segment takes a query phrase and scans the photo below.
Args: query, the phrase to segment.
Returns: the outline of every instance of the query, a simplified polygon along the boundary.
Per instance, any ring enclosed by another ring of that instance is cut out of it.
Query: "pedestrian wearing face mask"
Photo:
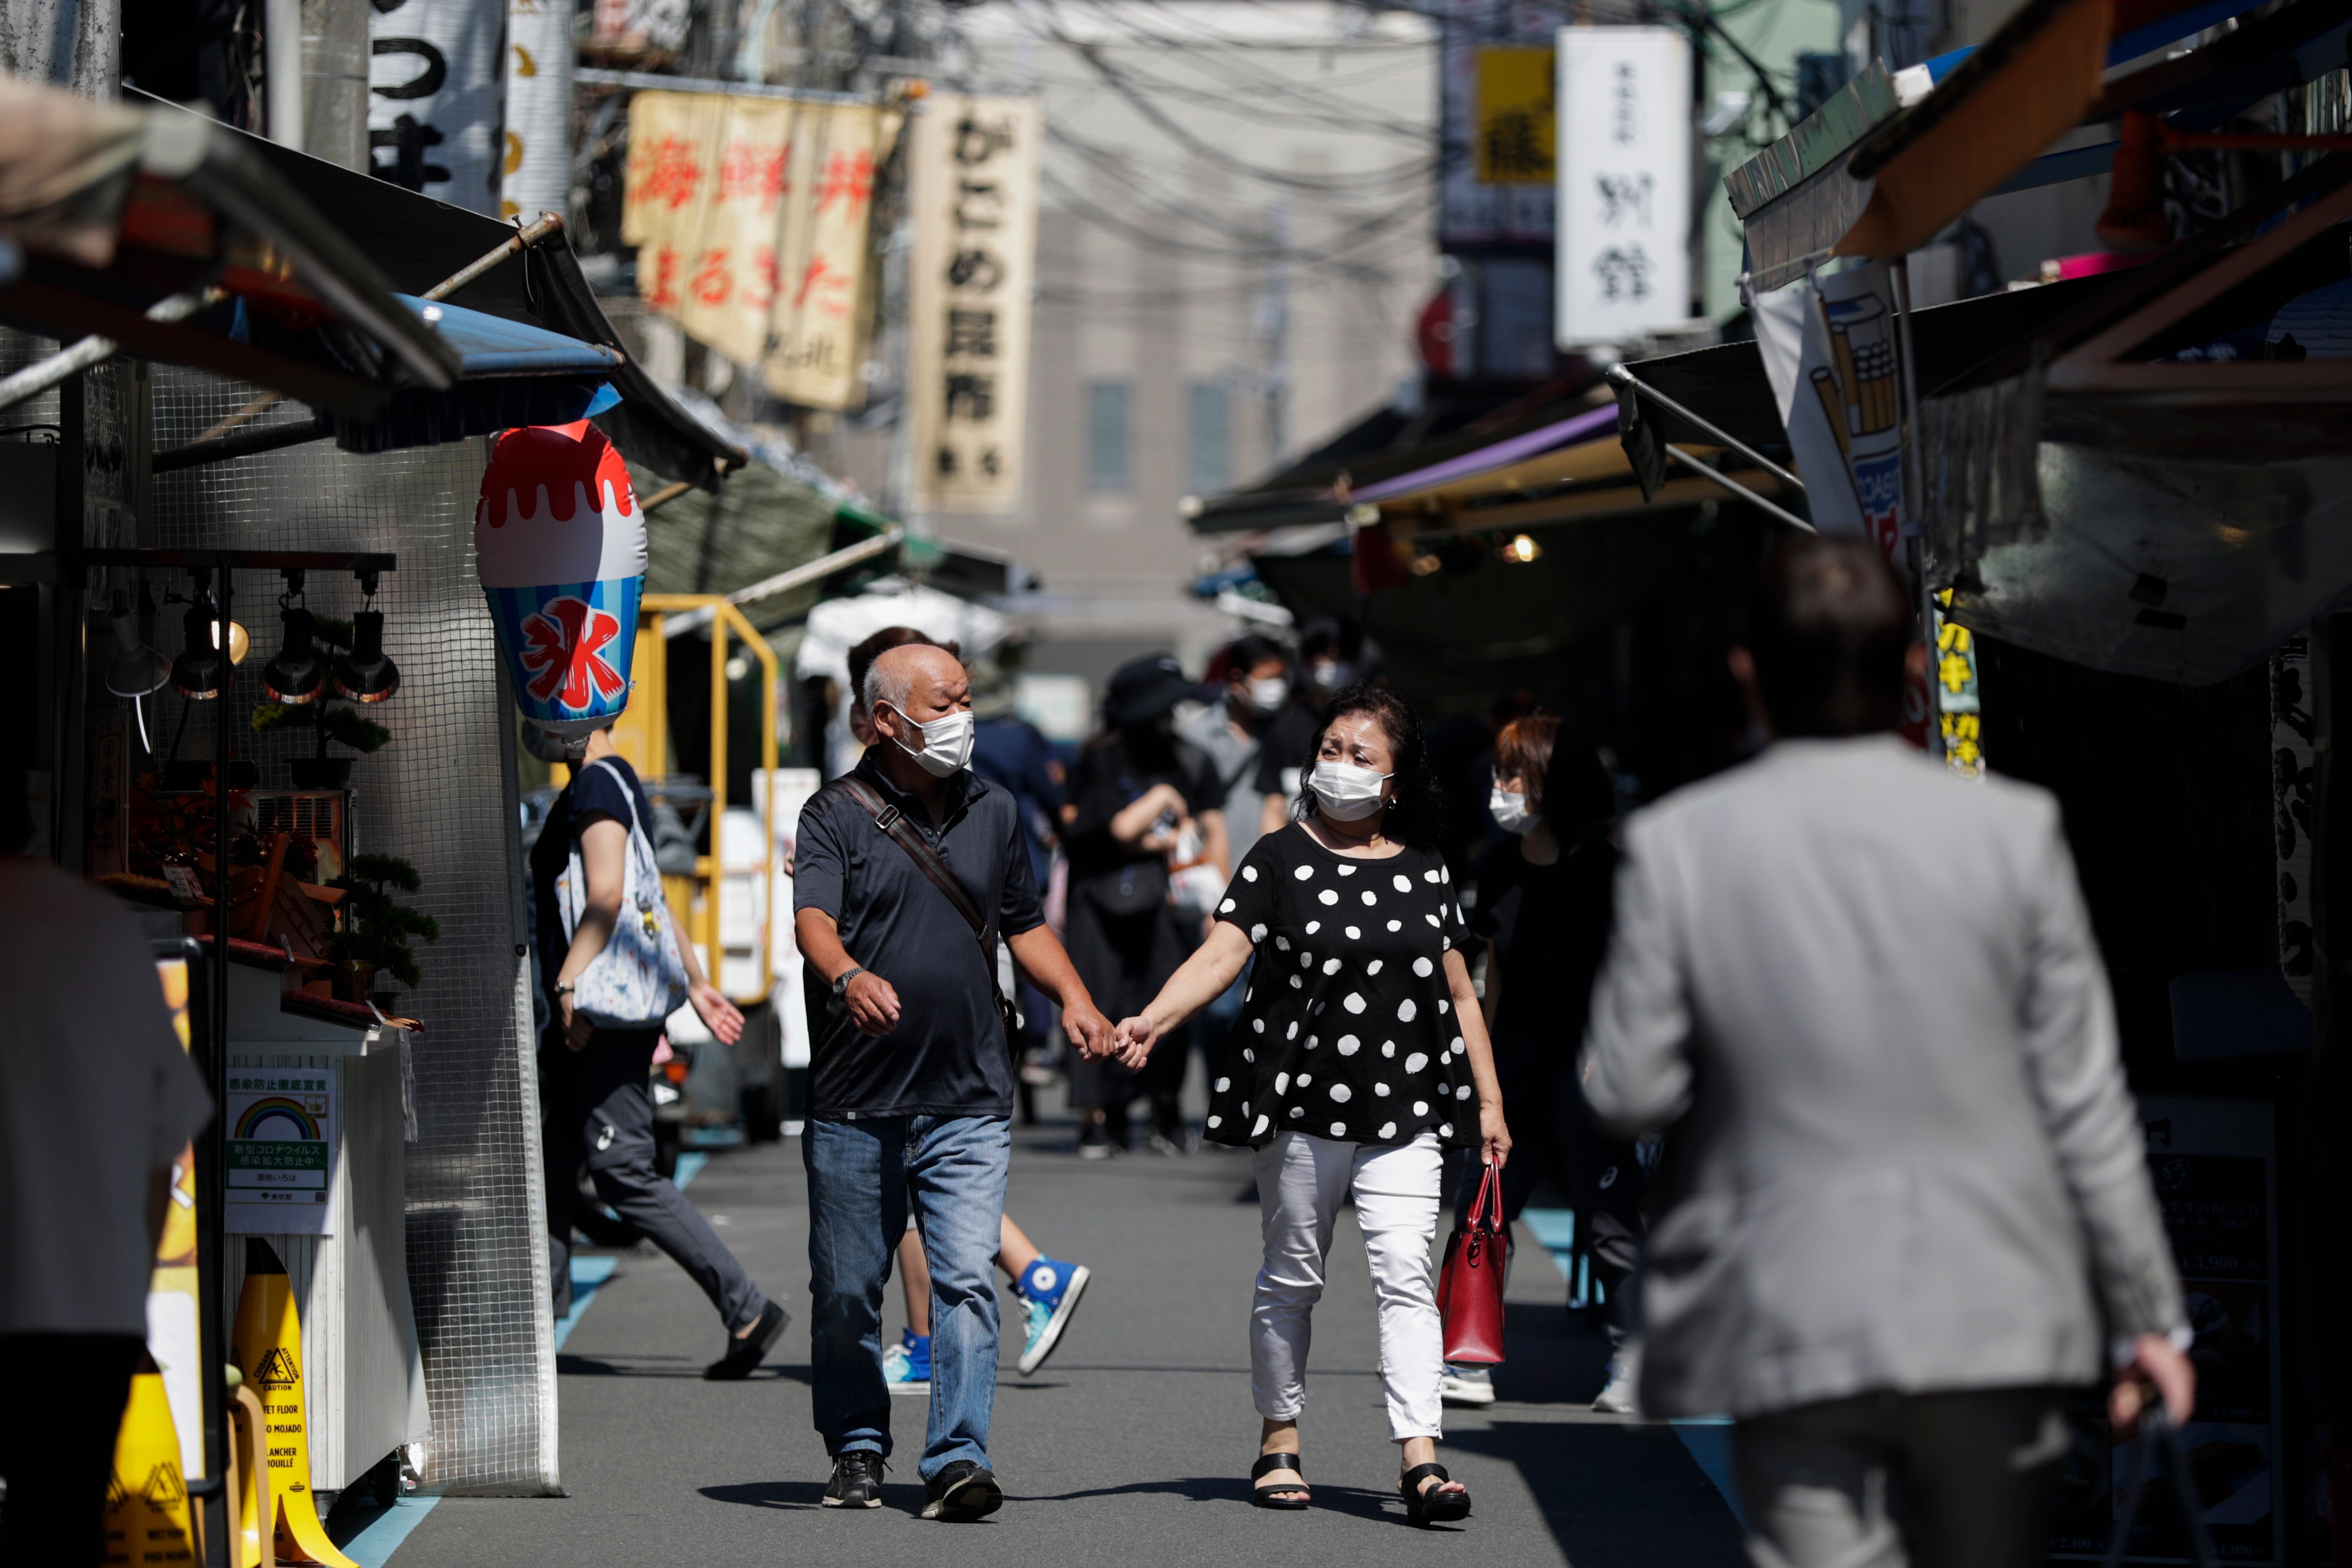
[[[1118,1026],[1123,1049],[1149,1048],[1223,992],[1246,963],[1253,968],[1243,1012],[1213,1082],[1206,1137],[1254,1150],[1264,1249],[1250,1321],[1253,1394],[1264,1426],[1252,1475],[1258,1506],[1291,1510],[1311,1506],[1299,1436],[1308,1343],[1338,1210],[1351,1194],[1377,1292],[1381,1371],[1406,1512],[1414,1522],[1460,1520],[1471,1510],[1468,1491],[1434,1461],[1442,1424],[1443,1339],[1431,1256],[1448,1149],[1467,1149],[1507,1170],[1512,1141],[1463,948],[1467,937],[1448,871],[1435,846],[1443,805],[1419,718],[1391,690],[1358,684],[1326,709],[1295,824],[1260,838],[1229,887],[1210,938],[1144,1008]]]
[[[1641,1237],[1641,1169],[1632,1146],[1597,1130],[1573,1079],[1592,988],[1609,938],[1616,852],[1608,837],[1615,808],[1613,786],[1591,742],[1539,710],[1507,722],[1497,735],[1489,813],[1506,836],[1479,862],[1472,933],[1484,942],[1486,964],[1482,1012],[1491,1033],[1507,1117],[1520,1135],[1517,1156],[1501,1181],[1505,1218],[1515,1222],[1544,1173],[1558,1177],[1585,1226],[1593,1277],[1601,1289],[1613,1355],[1595,1410],[1623,1414],[1633,1409],[1627,1287]],[[1488,1368],[1448,1365],[1444,1388],[1450,1403],[1484,1406],[1496,1397]],[[1475,1197],[1479,1172],[1465,1162],[1455,1182],[1457,1214],[1466,1215]]]
[[[1084,1056],[1111,1048],[1108,1027],[1042,918],[1023,827],[1013,797],[969,772],[973,731],[968,679],[959,660],[940,647],[914,643],[883,651],[866,672],[863,696],[877,739],[853,771],[819,792],[801,816],[793,901],[812,1027],[809,1119],[802,1140],[811,1212],[813,1415],[835,1467],[823,1500],[827,1507],[877,1508],[892,1436],[879,1339],[885,1284],[912,1204],[930,1275],[931,1396],[920,1471],[929,1518],[969,1521],[994,1511],[1003,1497],[987,1449],[998,1361],[999,1309],[991,1264],[1000,1248],[1014,1088],[993,959],[1000,932],[1022,972],[1061,1005],[1066,1034]]]
[[[1139,1010],[1199,942],[1202,913],[1171,901],[1171,860],[1197,858],[1222,878],[1230,866],[1219,781],[1208,756],[1175,735],[1175,709],[1198,692],[1171,656],[1157,655],[1131,660],[1112,674],[1104,700],[1105,731],[1086,744],[1072,770],[1062,837],[1069,864],[1066,932],[1072,958],[1089,990],[1113,1016]],[[1160,1153],[1181,1153],[1190,1142],[1178,1102],[1184,1056],[1181,1038],[1171,1041],[1142,1075],[1118,1062],[1079,1063],[1071,1072],[1070,1098],[1083,1109],[1079,1152],[1097,1160],[1129,1147],[1129,1106],[1139,1096],[1149,1099],[1150,1148]]]

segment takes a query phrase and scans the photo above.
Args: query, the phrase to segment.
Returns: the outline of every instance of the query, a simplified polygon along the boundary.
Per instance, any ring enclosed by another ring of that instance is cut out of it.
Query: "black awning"
[[[724,468],[742,467],[749,456],[677,404],[626,353],[622,339],[603,310],[563,234],[558,233],[449,295],[450,303],[625,351],[625,363],[608,377],[623,402],[593,419],[627,458],[667,478],[714,490]],[[508,224],[254,137],[239,134],[239,140],[291,188],[332,219],[353,246],[369,258],[398,292],[422,294],[515,235]]]

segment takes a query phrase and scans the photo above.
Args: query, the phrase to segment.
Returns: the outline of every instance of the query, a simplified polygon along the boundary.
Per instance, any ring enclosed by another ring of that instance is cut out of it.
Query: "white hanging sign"
[[[505,0],[376,0],[371,18],[370,147],[376,175],[444,202],[492,216],[501,216],[500,191],[505,152],[504,120],[507,12]]]
[[[572,7],[557,0],[509,0],[508,72],[500,208],[500,216],[534,221],[541,211],[568,214],[572,174],[571,120],[572,110]]]
[[[1689,43],[1678,29],[1648,26],[1588,26],[1562,27],[1557,35],[1557,342],[1564,349],[1631,342],[1652,332],[1679,328],[1689,321],[1693,68]]]

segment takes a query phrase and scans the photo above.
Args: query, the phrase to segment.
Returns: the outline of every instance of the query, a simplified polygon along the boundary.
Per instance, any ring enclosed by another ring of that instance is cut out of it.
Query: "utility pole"
[[[1290,378],[1288,352],[1291,271],[1289,197],[1283,195],[1276,198],[1268,214],[1268,258],[1265,290],[1259,300],[1256,322],[1265,362],[1259,384],[1265,410],[1268,466],[1279,464],[1287,448],[1286,416]]]

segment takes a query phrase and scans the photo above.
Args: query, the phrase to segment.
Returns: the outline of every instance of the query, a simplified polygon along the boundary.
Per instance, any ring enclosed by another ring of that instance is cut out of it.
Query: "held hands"
[[[1083,1059],[1097,1060],[1111,1055],[1115,1049],[1112,1025],[1089,1001],[1075,1005],[1066,1005],[1063,1010],[1063,1026],[1066,1037]]]
[[[862,1033],[874,1037],[882,1037],[897,1026],[900,1015],[900,1003],[894,987],[878,976],[867,972],[859,973],[850,981],[843,996],[853,1023]]]
[[[2142,1333],[2132,1342],[2133,1359],[2116,1370],[2108,1405],[2111,1422],[2117,1438],[2128,1438],[2136,1432],[2142,1413],[2150,1405],[2153,1396],[2160,1396],[2168,1416],[2177,1428],[2193,1415],[2196,1374],[2193,1363],[2163,1334]]]
[[[1116,1037],[1108,1053],[1131,1070],[1140,1069],[1147,1062],[1160,1032],[1149,1015],[1139,1015],[1124,1020],[1118,1026]]]
[[[1481,1100],[1479,1115],[1483,1159],[1499,1169],[1506,1165],[1512,1143],[1500,1101]]]
[[[720,1044],[731,1047],[741,1037],[745,1023],[742,1013],[714,986],[706,981],[690,986],[689,1000],[693,1009]]]

